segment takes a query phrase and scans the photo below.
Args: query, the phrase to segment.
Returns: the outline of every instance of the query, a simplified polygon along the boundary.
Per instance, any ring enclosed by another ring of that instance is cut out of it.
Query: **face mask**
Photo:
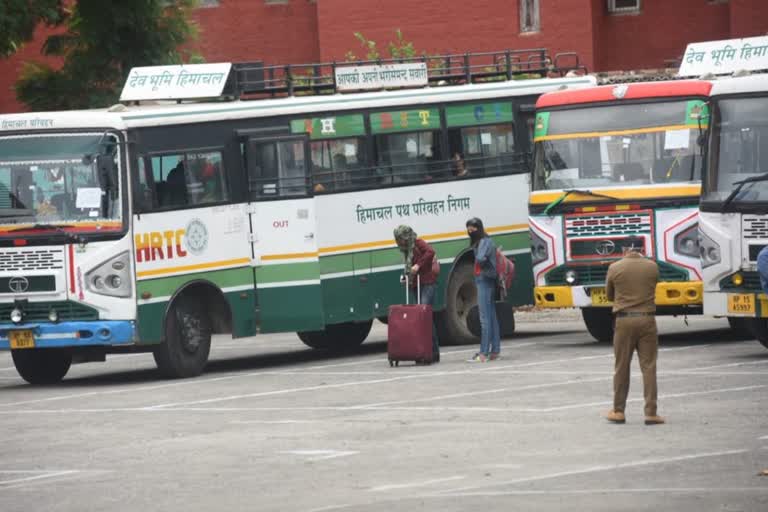
[[[468,233],[470,238],[472,242],[475,242],[479,240],[481,236],[481,233],[478,231],[473,231],[475,232],[470,232]]]

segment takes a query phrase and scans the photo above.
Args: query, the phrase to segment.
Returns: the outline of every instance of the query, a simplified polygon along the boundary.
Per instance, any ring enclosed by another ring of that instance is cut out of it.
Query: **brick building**
[[[193,14],[201,32],[194,45],[208,62],[261,60],[269,64],[297,63],[342,60],[348,51],[365,54],[352,34],[358,30],[384,47],[398,28],[419,49],[432,54],[456,52],[545,47],[553,53],[575,50],[591,72],[662,67],[680,57],[689,42],[754,36],[768,33],[768,0],[475,0],[471,2],[437,0],[228,0],[201,0],[201,7]],[[0,62],[0,112],[19,111],[22,107],[16,101],[12,88],[24,60],[43,60],[39,53],[42,42],[50,30],[41,28],[36,39],[11,58]]]

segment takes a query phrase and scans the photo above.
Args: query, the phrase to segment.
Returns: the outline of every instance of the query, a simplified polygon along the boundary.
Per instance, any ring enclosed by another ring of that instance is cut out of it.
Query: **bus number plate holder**
[[[35,347],[35,341],[31,330],[19,330],[17,331],[9,331],[10,348],[15,350],[20,349],[31,349]]]
[[[750,315],[754,316],[756,312],[756,303],[754,294],[728,294],[728,312],[731,313],[743,315]]]
[[[611,302],[608,300],[606,290],[605,288],[591,288],[590,293],[591,301],[593,306],[606,306],[611,305]]]

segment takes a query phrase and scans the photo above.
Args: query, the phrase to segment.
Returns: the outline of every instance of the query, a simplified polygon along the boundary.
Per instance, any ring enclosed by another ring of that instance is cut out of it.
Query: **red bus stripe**
[[[69,264],[70,290],[73,295],[75,294],[75,282],[74,259],[74,247],[71,243],[68,247]]]

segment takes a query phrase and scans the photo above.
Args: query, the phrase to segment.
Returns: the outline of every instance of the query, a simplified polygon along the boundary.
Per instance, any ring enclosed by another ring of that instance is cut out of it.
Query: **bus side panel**
[[[318,261],[307,261],[307,262],[267,265],[257,268],[256,275],[260,321],[260,331],[266,333],[274,332],[307,331],[319,330],[323,328],[323,298],[319,278],[320,265]]]
[[[474,216],[482,218],[490,234],[506,253],[515,259],[517,280],[509,300],[514,304],[532,304],[530,249],[527,224],[527,205],[528,185],[524,174],[406,186],[346,194],[336,194],[316,197],[324,304],[327,324],[368,319],[356,306],[362,293],[371,295],[373,317],[386,316],[388,305],[404,303],[405,295],[399,278],[403,271],[403,260],[393,241],[393,231],[399,224],[407,224],[434,247],[442,263],[436,308],[442,308],[453,259],[468,245],[465,227],[466,220]],[[367,275],[361,271],[367,261],[366,251],[370,251],[370,271]]]
[[[205,283],[222,292],[229,304],[233,319],[233,335],[242,336],[255,331],[252,259],[248,238],[245,208],[243,204],[142,214],[134,217],[134,237],[139,334],[142,343],[157,343],[162,340],[164,315],[172,298],[190,282]]]

